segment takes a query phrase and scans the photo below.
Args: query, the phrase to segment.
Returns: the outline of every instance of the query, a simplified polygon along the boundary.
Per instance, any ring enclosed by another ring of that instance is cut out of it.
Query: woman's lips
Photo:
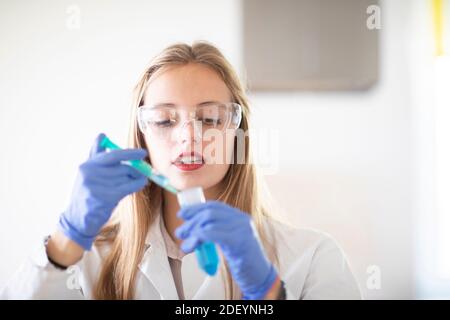
[[[190,164],[178,163],[173,164],[178,168],[183,171],[192,171],[196,170],[200,168],[205,164],[201,163],[192,163]]]
[[[196,170],[200,168],[204,165],[204,161],[202,155],[198,153],[194,152],[183,152],[185,153],[181,153],[178,157],[173,163],[176,167],[183,171],[192,171]]]

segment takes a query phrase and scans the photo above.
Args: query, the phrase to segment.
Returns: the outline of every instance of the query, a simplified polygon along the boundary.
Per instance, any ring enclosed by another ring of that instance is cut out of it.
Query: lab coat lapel
[[[209,276],[199,267],[195,253],[193,252],[183,257],[182,262],[182,274],[184,294],[186,300],[202,300],[221,299],[225,299],[225,291],[220,267],[215,276]]]
[[[159,213],[151,226],[147,236],[146,242],[149,246],[145,253],[139,268],[144,275],[150,280],[160,295],[161,299],[166,299],[177,300],[178,296],[168,260],[166,248],[163,239],[160,227],[160,222],[161,216]]]

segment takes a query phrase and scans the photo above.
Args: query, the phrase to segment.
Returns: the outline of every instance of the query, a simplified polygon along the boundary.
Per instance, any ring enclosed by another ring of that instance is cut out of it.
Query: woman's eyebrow
[[[202,102],[198,104],[197,105],[197,106],[201,106],[205,105],[214,104],[223,103],[219,101],[211,100],[213,101],[208,101]]]
[[[156,107],[173,107],[177,106],[173,103],[156,103],[158,104],[154,104],[151,106]]]
[[[173,103],[157,103],[151,106],[155,107],[176,107],[177,105]],[[214,100],[208,100],[210,101],[205,101],[198,104],[196,105],[199,106],[200,106],[212,104],[222,103],[222,102]]]

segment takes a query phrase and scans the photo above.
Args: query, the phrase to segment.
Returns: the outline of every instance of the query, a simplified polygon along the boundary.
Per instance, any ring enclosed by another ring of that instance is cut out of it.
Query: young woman
[[[360,292],[341,249],[328,235],[312,230],[292,228],[274,220],[263,204],[258,188],[256,167],[252,163],[248,135],[238,135],[239,131],[247,133],[249,129],[249,105],[243,87],[231,66],[217,48],[205,42],[197,42],[192,45],[176,44],[167,48],[154,58],[135,88],[129,139],[130,149],[106,152],[101,146],[102,134],[97,137],[87,161],[80,165],[70,204],[60,217],[57,230],[41,244],[36,252],[18,271],[1,293],[2,298],[137,299],[360,299]],[[145,159],[160,173],[168,177],[172,185],[179,190],[200,186],[205,191],[206,203],[180,208],[176,196],[152,183],[123,161]],[[199,268],[194,251],[202,242],[213,241],[220,252],[220,266],[216,276],[208,276]],[[239,137],[244,137],[243,143],[239,143]]]

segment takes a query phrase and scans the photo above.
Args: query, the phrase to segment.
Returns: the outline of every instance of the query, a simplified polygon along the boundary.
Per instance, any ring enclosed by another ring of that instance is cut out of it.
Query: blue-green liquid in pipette
[[[150,180],[154,182],[161,187],[175,194],[179,191],[172,186],[171,186],[167,178],[160,174],[156,174],[151,166],[146,162],[142,160],[131,160],[126,162],[149,178]],[[110,140],[109,138],[105,136],[99,145],[105,148],[113,150],[119,150],[123,148],[121,148]]]

